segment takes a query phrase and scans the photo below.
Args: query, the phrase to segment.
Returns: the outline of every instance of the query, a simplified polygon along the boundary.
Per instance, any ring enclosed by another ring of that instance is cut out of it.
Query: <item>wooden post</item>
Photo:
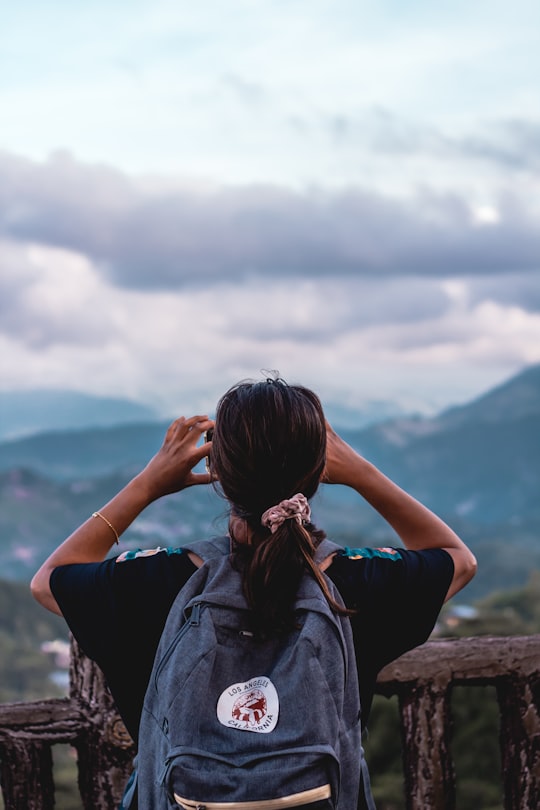
[[[52,772],[52,766],[51,745],[44,743],[30,743],[22,736],[18,738],[3,739],[0,746],[2,785],[6,810],[54,810],[54,788]]]
[[[501,714],[500,732],[503,780],[505,797],[505,810],[538,810],[540,806],[540,658],[538,662],[539,672],[527,679],[521,678],[501,679],[497,685],[497,690]]]
[[[493,684],[497,687],[501,716],[501,741],[505,810],[540,810],[540,635],[519,637],[483,637],[433,641],[407,653],[380,672],[376,691],[387,696],[398,693],[402,707],[407,800],[410,810],[449,810],[454,807],[455,799],[446,735],[450,728],[447,688],[451,685],[472,685]],[[433,789],[439,797],[432,796],[429,781],[434,778]],[[430,723],[428,714],[434,711],[434,721]],[[437,695],[441,695],[441,706],[437,707]],[[432,760],[441,757],[439,766]]]
[[[402,718],[402,736],[406,802],[407,810],[455,810],[455,778],[449,743],[450,732],[448,689],[438,687],[433,684],[414,687],[400,693],[400,706]]]
[[[87,721],[89,728],[75,743],[78,752],[79,774],[79,787],[85,810],[95,810],[95,808],[113,808],[118,806],[130,773],[135,750],[133,742],[118,714],[101,672],[96,665],[82,654],[77,644],[73,641],[71,659],[71,699],[76,702]]]

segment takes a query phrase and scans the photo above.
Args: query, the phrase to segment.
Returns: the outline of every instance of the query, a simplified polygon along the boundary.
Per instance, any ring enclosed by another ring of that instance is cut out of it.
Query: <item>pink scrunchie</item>
[[[261,520],[261,524],[270,529],[271,533],[275,533],[278,528],[285,520],[294,519],[300,524],[310,521],[311,513],[310,507],[307,499],[303,494],[299,493],[293,496],[289,499],[285,499],[278,504],[266,510],[262,515]]]

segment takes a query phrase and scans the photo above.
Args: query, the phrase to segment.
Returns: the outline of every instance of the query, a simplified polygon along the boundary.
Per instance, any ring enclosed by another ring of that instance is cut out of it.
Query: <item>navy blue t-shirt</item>
[[[131,736],[136,741],[144,696],[161,634],[170,608],[179,591],[196,570],[187,553],[180,549],[167,548],[136,552],[129,551],[100,563],[75,564],[58,567],[51,573],[51,589],[73,634],[85,653],[100,665],[118,709]],[[370,709],[376,677],[381,668],[402,654],[427,640],[434,626],[454,574],[453,559],[442,549],[411,551],[400,549],[346,549],[337,554],[326,572],[340,592],[346,606],[357,611],[351,619],[358,666],[361,705],[364,725]]]

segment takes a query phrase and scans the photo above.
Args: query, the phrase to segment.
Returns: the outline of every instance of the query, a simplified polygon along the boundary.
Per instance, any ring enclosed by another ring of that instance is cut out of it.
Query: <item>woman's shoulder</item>
[[[337,552],[335,559],[351,561],[374,559],[380,559],[389,560],[395,562],[403,559],[402,554],[402,549],[391,547],[381,547],[377,548],[369,547],[363,547],[353,548],[346,546]]]
[[[175,595],[197,569],[191,560],[188,550],[182,547],[163,547],[159,546],[154,548],[128,550],[116,557],[114,566],[113,579],[116,587],[135,589],[144,588],[146,592],[150,589],[159,591],[162,595],[171,593]]]
[[[387,563],[400,563],[402,567],[409,567],[440,566],[446,568],[452,564],[451,556],[442,548],[430,548],[419,550],[411,550],[400,547],[383,546],[379,547],[354,547],[344,546],[334,555],[334,564],[358,568],[370,567],[374,565],[385,567]]]
[[[144,549],[129,549],[114,557],[109,558],[101,562],[68,564],[53,569],[51,576],[51,586],[56,599],[66,608],[70,602],[88,604],[88,600],[100,601],[108,594],[110,599],[137,601],[142,591],[147,594],[155,590],[160,596],[166,598],[171,593],[176,593],[196,570],[186,550],[182,548],[159,547]]]
[[[326,572],[340,591],[346,603],[376,597],[386,598],[390,590],[395,594],[404,595],[409,592],[416,591],[425,595],[432,594],[436,597],[441,593],[446,593],[453,575],[453,559],[442,549],[428,549],[417,551],[385,546],[386,547],[345,547],[336,554],[331,565]]]
[[[176,558],[186,553],[185,549],[182,547],[166,547],[158,546],[153,548],[143,549],[139,548],[126,550],[120,554],[114,559],[115,563],[122,563],[141,559],[145,559],[159,555],[165,555],[159,559],[163,560],[170,557]]]

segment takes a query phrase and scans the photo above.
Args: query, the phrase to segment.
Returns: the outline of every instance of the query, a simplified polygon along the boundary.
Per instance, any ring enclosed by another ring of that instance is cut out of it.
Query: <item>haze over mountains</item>
[[[0,441],[12,440],[49,432],[80,430],[92,428],[157,422],[164,421],[155,410],[144,404],[121,398],[108,398],[72,391],[50,390],[28,390],[24,391],[0,391]],[[346,428],[361,428],[385,420],[399,417],[410,413],[410,409],[406,409],[397,403],[384,400],[369,400],[354,408],[340,403],[326,404],[327,414],[332,422]],[[171,413],[170,420],[176,416]]]
[[[98,397],[73,391],[42,390],[0,391],[0,440],[12,439],[47,431],[62,431],[90,427],[106,427],[126,423],[154,421],[158,419],[157,414],[148,406],[125,399]]]
[[[479,596],[497,587],[523,584],[530,570],[540,567],[540,365],[535,365],[472,402],[430,418],[418,416],[392,419],[355,430],[340,429],[345,438],[393,479],[448,520],[472,547],[480,560],[480,574],[467,592]],[[139,423],[48,432],[0,443],[0,563],[4,576],[28,579],[39,563],[61,539],[112,495],[160,446],[167,423],[143,420]],[[183,539],[223,530],[225,505],[211,488],[194,488],[153,505],[140,517],[122,539],[123,546],[180,545]],[[345,488],[325,486],[313,502],[317,522],[335,539],[350,546],[398,543],[384,522],[352,492]]]

